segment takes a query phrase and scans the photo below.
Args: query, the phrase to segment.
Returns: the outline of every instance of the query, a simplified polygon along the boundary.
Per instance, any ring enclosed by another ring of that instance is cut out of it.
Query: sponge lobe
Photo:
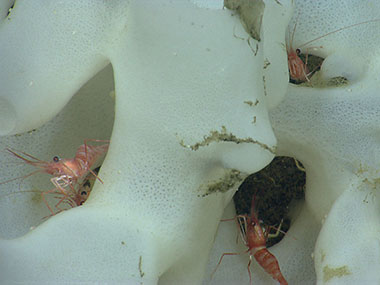
[[[123,3],[116,1],[111,5],[96,1],[25,1],[19,0],[16,4],[8,18],[2,20],[0,27],[0,39],[1,53],[0,64],[2,68],[0,72],[1,97],[15,110],[14,121],[15,126],[11,129],[1,125],[3,133],[16,133],[30,130],[43,124],[57,114],[81,86],[107,64],[107,60],[102,54],[105,44],[109,44],[110,37],[124,28],[122,14],[127,2]],[[0,110],[5,108],[4,101],[0,101]],[[10,120],[9,125],[13,124]]]

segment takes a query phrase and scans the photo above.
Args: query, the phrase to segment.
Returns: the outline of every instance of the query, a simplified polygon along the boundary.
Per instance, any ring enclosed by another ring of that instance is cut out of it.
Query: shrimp
[[[55,196],[51,196],[59,201],[55,206],[59,211],[43,218],[43,219],[47,218],[64,210],[57,207],[60,203],[65,204],[72,208],[83,205],[88,198],[94,185],[96,177],[92,173],[88,173],[81,183],[76,185],[75,190],[76,191],[72,191],[72,188],[68,189],[67,195],[63,195],[59,190],[55,188],[55,192],[50,192],[48,193]],[[45,192],[42,190],[23,190],[25,191],[14,192],[3,195],[1,197],[23,193],[37,193],[41,194]],[[97,175],[100,169],[100,166],[92,170]]]
[[[293,41],[297,23],[294,26],[289,43],[287,40],[286,47],[288,60],[288,64],[290,77],[293,80],[297,82],[301,82],[310,81],[308,77],[310,75],[309,72],[307,65],[307,60],[305,64],[299,56],[301,54],[301,50],[299,48],[295,49],[293,47]]]
[[[253,256],[258,263],[271,277],[282,285],[288,284],[281,272],[278,261],[274,255],[267,250],[266,246],[266,242],[269,236],[269,226],[264,228],[260,225],[255,208],[255,196],[253,197],[251,208],[251,216],[247,215],[238,215],[235,219],[239,225],[241,237],[248,249],[244,252],[240,253],[223,253],[212,275],[216,272],[216,270],[221,263],[224,256],[229,255],[237,255],[245,253],[249,253],[249,260],[247,268],[249,276],[250,284],[252,285],[252,280],[250,268]],[[275,235],[279,233],[279,228]]]
[[[29,165],[39,168],[39,169],[25,176],[25,178],[39,172],[50,174],[55,177],[50,179],[55,188],[51,190],[42,193],[42,197],[49,210],[54,216],[54,212],[45,199],[45,195],[49,193],[53,193],[58,189],[64,197],[60,201],[56,206],[56,207],[67,198],[75,202],[78,198],[73,199],[73,192],[75,194],[75,187],[78,183],[78,180],[83,179],[89,172],[102,183],[104,182],[91,170],[91,166],[95,163],[100,156],[107,152],[109,144],[105,144],[97,146],[88,145],[86,140],[77,150],[74,158],[70,159],[62,159],[57,156],[54,157],[52,162],[43,161],[29,154],[20,151],[21,155],[8,148],[6,150]],[[110,141],[92,140],[98,142],[108,142]]]
[[[330,35],[341,31],[347,29],[364,24],[375,22],[379,22],[380,19],[372,19],[340,28],[335,30],[313,39],[299,46],[295,49],[293,45],[294,36],[297,24],[297,20],[294,26],[291,35],[288,35],[289,40],[286,41],[286,46],[290,79],[296,82],[300,82],[301,83],[306,81],[310,82],[310,77],[316,69],[309,71],[307,64],[307,55],[305,63],[303,61],[300,57],[301,53],[301,48],[306,46],[311,43]],[[322,49],[322,46],[317,47]],[[317,68],[321,66],[318,64]]]

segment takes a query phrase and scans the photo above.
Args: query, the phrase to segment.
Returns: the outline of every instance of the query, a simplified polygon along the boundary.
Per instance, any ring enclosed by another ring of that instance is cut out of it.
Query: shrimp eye
[[[82,191],[81,193],[82,197],[83,195],[87,195],[87,192],[86,191]]]
[[[299,55],[301,54],[301,51],[298,47],[296,50],[296,54]]]
[[[61,160],[60,157],[56,156],[54,156],[53,159],[54,162],[59,162]]]

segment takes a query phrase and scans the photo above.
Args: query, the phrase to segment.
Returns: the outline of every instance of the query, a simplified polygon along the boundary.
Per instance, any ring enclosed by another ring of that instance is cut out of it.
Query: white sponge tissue
[[[104,3],[100,1],[33,2],[17,1],[9,16],[1,22],[0,33],[4,70],[1,76],[3,109],[8,109],[12,116],[2,116],[2,132],[9,135],[2,140],[3,146],[23,151],[48,161],[56,154],[70,159],[85,138],[111,139],[110,147],[99,174],[104,184],[97,182],[84,206],[59,213],[40,223],[49,213],[39,195],[20,191],[46,191],[52,188],[49,176],[41,174],[23,180],[1,184],[4,193],[20,192],[4,197],[2,212],[10,213],[1,225],[0,270],[3,282],[125,282],[129,284],[172,283],[188,282],[194,284],[202,282],[216,230],[224,208],[247,174],[258,171],[267,165],[275,155],[276,141],[270,125],[263,83],[264,50],[262,42],[250,40],[259,49],[255,53],[245,40],[235,37],[234,33],[248,37],[237,16],[229,10],[200,7],[191,2],[151,1],[116,1]],[[114,76],[115,120],[112,128],[113,113],[112,98],[108,95],[113,90],[111,68],[105,69],[80,90],[61,113],[57,114],[83,84],[111,62]],[[1,181],[28,174],[32,168],[18,165],[20,172],[1,171]],[[19,160],[4,151],[1,155],[1,161]],[[16,136],[10,135],[34,129],[38,130]],[[282,34],[277,34],[278,42],[282,42]],[[284,62],[280,68],[287,70]],[[53,120],[39,127],[55,116]]]
[[[240,253],[248,250],[240,241],[237,245],[235,222],[219,222],[223,218],[232,218],[235,214],[232,196],[248,174],[261,170],[277,155],[293,156],[303,163],[307,177],[304,201],[292,205],[290,229],[281,242],[269,249],[278,259],[282,273],[289,284],[341,284],[380,283],[378,269],[380,265],[378,188],[380,173],[378,90],[380,23],[377,19],[380,9],[380,3],[359,1],[227,1],[234,9],[223,8],[223,1],[116,0],[112,1],[33,1],[20,0],[0,2],[0,128],[1,140],[0,167],[0,275],[3,282],[42,283],[104,282],[134,284],[250,284],[247,270],[248,254],[226,256],[211,278],[221,255],[226,252]],[[7,152],[5,148],[24,152],[49,162],[56,154],[63,158],[73,158],[77,149],[87,139],[112,140],[99,174],[103,183],[96,182],[89,198],[83,206],[63,211],[47,219],[50,213],[39,193],[53,189],[49,174],[39,174],[24,178],[36,169]],[[348,83],[324,88],[289,84],[285,37],[296,25],[292,46],[307,54],[325,57],[319,75],[324,81],[343,76]],[[251,267],[253,284],[277,284],[253,259]]]

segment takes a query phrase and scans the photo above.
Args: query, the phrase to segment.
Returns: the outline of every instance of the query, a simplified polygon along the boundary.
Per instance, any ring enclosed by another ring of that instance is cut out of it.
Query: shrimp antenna
[[[97,179],[103,184],[105,183],[100,179],[100,178],[94,171],[89,168],[89,172]]]
[[[254,215],[255,217],[256,211],[255,213],[256,199],[257,195],[260,191],[262,189],[257,189],[253,195],[251,203],[251,219]]]
[[[31,160],[28,159],[19,154],[13,150],[9,148],[6,148],[7,151],[18,158],[22,160],[26,163],[30,165],[32,165],[36,167],[42,167],[48,162],[46,162],[35,157],[29,154],[22,151],[17,151],[27,157],[31,158]]]
[[[23,157],[14,151],[9,148],[6,148],[7,151],[19,158],[25,161],[26,162],[32,162],[29,160],[24,157]],[[18,151],[22,154],[32,159],[36,160],[36,162],[45,162],[29,154],[22,151]]]
[[[0,196],[1,198],[17,194],[24,193],[38,193],[40,194],[44,191],[36,190],[22,190],[24,191],[20,191],[8,193]]]
[[[296,27],[298,22],[299,14],[298,14],[296,19],[296,23],[294,25],[292,33],[290,36],[290,46],[291,50],[293,48],[292,46],[294,38],[295,30],[296,32]]]
[[[298,47],[300,48],[305,46],[309,44],[322,38],[330,35],[337,32],[347,29],[364,24],[376,22],[379,22],[380,20],[380,19],[371,19],[373,20],[369,20],[362,22],[358,23],[343,27],[318,37],[305,43]]]
[[[29,177],[37,173],[39,173],[43,171],[39,169],[39,170],[34,171],[24,176],[14,178],[1,182],[0,181],[0,185],[4,184],[20,179],[22,179],[20,183],[20,185],[22,181],[28,177]]]

